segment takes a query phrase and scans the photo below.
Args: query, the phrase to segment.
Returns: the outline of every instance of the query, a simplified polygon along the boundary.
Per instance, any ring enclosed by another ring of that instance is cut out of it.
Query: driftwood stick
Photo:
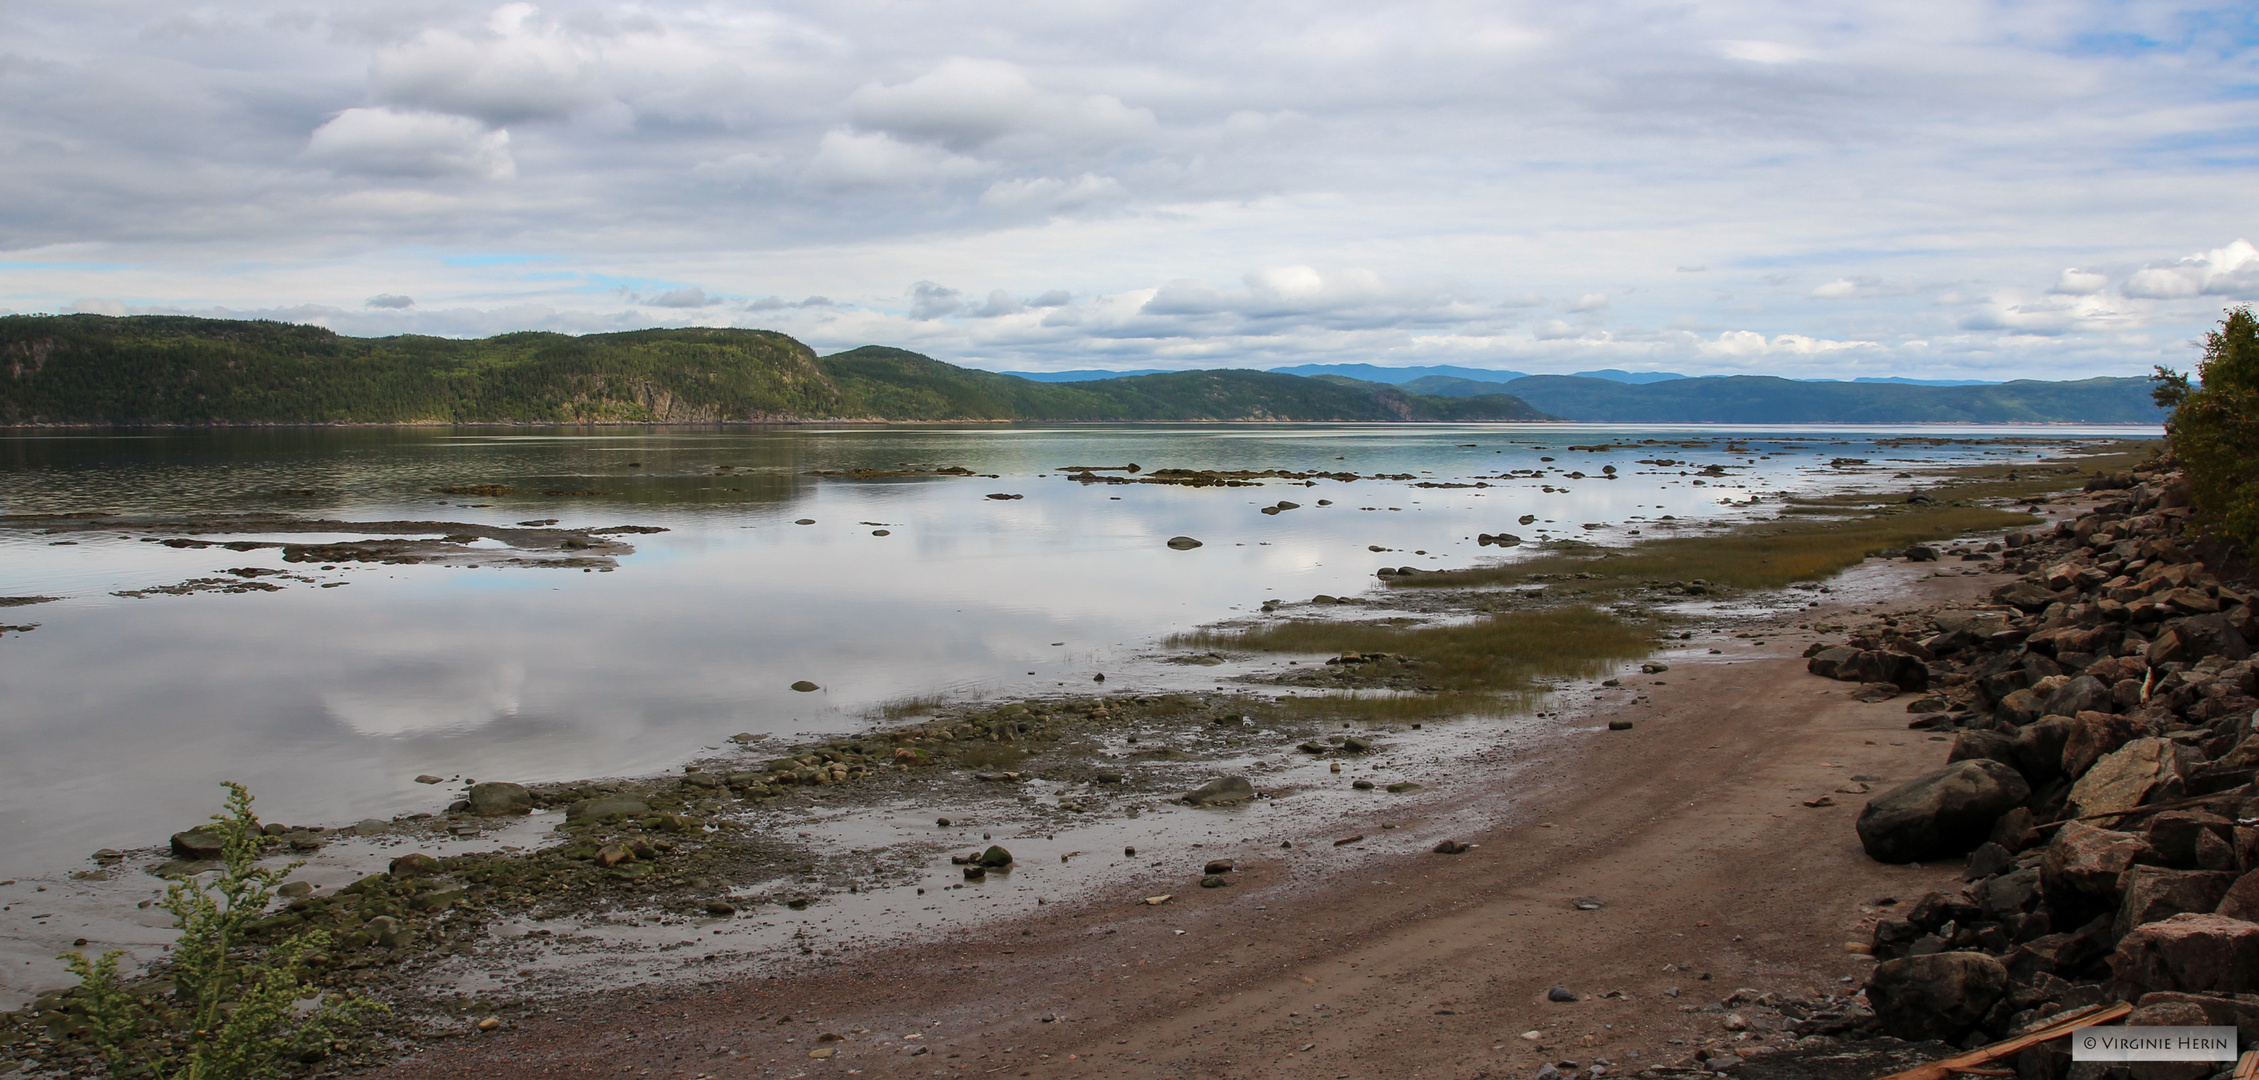
[[[2067,1035],[2076,1028],[2105,1023],[2122,1018],[2134,1011],[2131,1004],[2121,1002],[2085,1008],[2061,1015],[2043,1027],[1973,1051],[1890,1075],[1881,1080],[1948,1080],[1955,1073],[1992,1076],[2009,1075],[1999,1070],[1989,1070],[1981,1067],[2034,1045]],[[2245,1059],[2259,1059],[2259,1052],[2247,1055]],[[2253,1068],[2259,1071],[2259,1060],[2252,1060]],[[2259,1080],[2258,1073],[2250,1080]],[[2245,1080],[2239,1072],[2238,1080]]]

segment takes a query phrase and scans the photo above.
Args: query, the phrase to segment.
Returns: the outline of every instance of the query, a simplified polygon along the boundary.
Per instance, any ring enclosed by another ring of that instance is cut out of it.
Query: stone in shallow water
[[[1175,550],[1189,550],[1203,546],[1202,542],[1189,536],[1178,536],[1170,538],[1166,543],[1168,547]]]

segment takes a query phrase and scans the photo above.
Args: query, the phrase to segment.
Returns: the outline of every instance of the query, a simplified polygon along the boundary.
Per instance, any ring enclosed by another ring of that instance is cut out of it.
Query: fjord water
[[[1777,513],[1778,495],[1862,488],[1903,492],[1939,465],[2062,457],[2092,438],[2153,437],[2155,429],[1668,429],[1556,424],[680,429],[290,429],[100,435],[26,432],[0,438],[0,510],[11,516],[99,511],[151,519],[270,510],[341,521],[424,520],[502,525],[556,517],[564,527],[656,526],[613,571],[364,564],[287,568],[317,580],[252,594],[113,596],[244,567],[285,567],[277,550],[174,549],[125,534],[43,534],[35,524],[0,529],[0,596],[56,596],[60,601],[1,609],[0,653],[0,875],[53,871],[101,847],[147,847],[212,810],[223,778],[250,783],[268,820],[334,823],[434,808],[445,798],[415,775],[534,781],[663,771],[741,731],[793,737],[858,729],[873,706],[912,695],[990,695],[1108,690],[1214,685],[1205,669],[1161,663],[1157,640],[1168,632],[1253,613],[1267,600],[1365,592],[1380,565],[1460,566],[1528,551],[1477,547],[1478,533],[1587,537],[1609,543]],[[1061,466],[1409,473],[1418,479],[1202,488],[1074,483]],[[963,466],[987,477],[822,478],[815,471]],[[603,494],[450,496],[433,489],[470,485]],[[1191,552],[1165,546],[1177,534],[1204,541]],[[1709,463],[1732,467],[1725,478],[1690,475]],[[1302,507],[1266,516],[1282,498]]]

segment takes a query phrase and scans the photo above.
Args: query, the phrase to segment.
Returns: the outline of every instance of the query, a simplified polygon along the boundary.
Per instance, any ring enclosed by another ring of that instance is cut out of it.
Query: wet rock
[[[505,782],[482,782],[473,785],[469,790],[467,798],[471,812],[485,816],[529,813],[533,805],[531,793],[523,785]]]
[[[978,865],[969,865],[963,868],[963,878],[968,881],[984,881],[987,876],[987,869]]]
[[[799,680],[792,683],[790,688],[797,692],[812,692],[822,689],[819,685],[807,680]]]
[[[1178,536],[1170,538],[1165,545],[1174,550],[1190,550],[1203,546],[1202,541],[1188,536]]]
[[[1008,850],[1000,846],[990,846],[976,859],[976,865],[986,868],[995,869],[1011,866],[1014,862],[1014,858]]]
[[[1181,800],[1192,806],[1224,806],[1235,805],[1253,800],[1256,793],[1250,780],[1242,775],[1215,779],[1183,795]]]
[[[641,799],[614,796],[581,800],[569,805],[567,812],[567,822],[597,821],[617,815],[644,816],[651,812],[650,806]]]
[[[1230,884],[1229,880],[1220,874],[1207,874],[1202,877],[1199,883],[1201,888],[1214,888],[1225,887]]]
[[[1634,729],[1634,721],[1627,719],[1613,719],[1609,721],[1607,726],[1609,731],[1626,731]]]
[[[2066,808],[2067,816],[2080,817],[2129,810],[2148,802],[2165,801],[2179,797],[2184,788],[2180,749],[2166,739],[2139,737],[2099,759],[2072,787]]]
[[[594,857],[596,864],[602,867],[610,868],[633,862],[637,856],[626,845],[615,843],[600,846]]]
[[[1856,830],[1867,853],[1878,861],[1904,863],[1967,851],[1986,841],[1997,818],[2029,797],[2030,787],[2015,769],[1996,760],[1964,760],[1923,775],[1870,801],[1857,820]]]
[[[298,880],[285,883],[277,889],[277,895],[286,898],[296,898],[310,895],[315,887],[310,882]]]
[[[171,852],[179,859],[191,861],[218,860],[224,856],[224,839],[217,830],[209,827],[201,827],[174,834],[170,839]]]
[[[444,778],[431,774],[419,774],[413,781],[420,784],[433,785],[439,784],[444,782]]]
[[[1399,781],[1388,784],[1385,788],[1386,792],[1400,794],[1414,792],[1423,789],[1423,785],[1412,781]]]
[[[1452,855],[1461,854],[1471,849],[1472,845],[1454,840],[1446,840],[1440,842],[1432,849],[1434,853]]]
[[[2008,988],[2008,972],[1998,959],[1976,952],[1943,952],[1930,955],[1905,957],[1883,962],[1872,972],[1866,986],[1867,997],[1885,1034],[1911,1041],[1930,1039],[1957,1040],[1974,1028],[1999,1001]]]
[[[739,910],[734,904],[724,901],[716,900],[707,902],[704,906],[704,910],[708,915],[727,918],[735,916]]]
[[[1564,1003],[1571,1003],[1580,1000],[1577,995],[1565,987],[1559,986],[1554,986],[1547,991],[1547,1000],[1551,1002]]]
[[[1209,861],[1205,866],[1203,872],[1209,875],[1229,873],[1234,871],[1235,865],[1234,860],[1221,859]]]
[[[2109,960],[2117,993],[2131,1000],[2150,992],[2241,993],[2259,989],[2259,924],[2215,914],[2186,913],[2135,928],[2123,937]]]
[[[1373,790],[1376,786],[1373,781],[1366,779],[1357,779],[1352,781],[1352,788],[1356,790]]]
[[[393,825],[389,822],[381,819],[364,819],[351,827],[355,834],[363,836],[379,835],[391,831]]]
[[[430,855],[422,853],[411,853],[394,858],[388,865],[388,871],[394,878],[404,878],[428,876],[439,873],[442,868],[439,860]]]

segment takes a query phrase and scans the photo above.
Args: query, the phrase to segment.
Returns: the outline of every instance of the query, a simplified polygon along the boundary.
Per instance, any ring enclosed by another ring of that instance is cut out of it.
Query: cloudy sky
[[[2227,307],[2259,292],[2259,22],[2249,4],[1900,2],[1244,3],[1233,0],[687,2],[426,0],[10,0],[0,18],[0,311],[183,312],[312,321],[351,334],[592,331],[700,323],[782,329],[825,351],[879,342],[993,369],[1261,366],[1318,362],[1994,378],[2131,374],[2190,359],[2189,341]]]

